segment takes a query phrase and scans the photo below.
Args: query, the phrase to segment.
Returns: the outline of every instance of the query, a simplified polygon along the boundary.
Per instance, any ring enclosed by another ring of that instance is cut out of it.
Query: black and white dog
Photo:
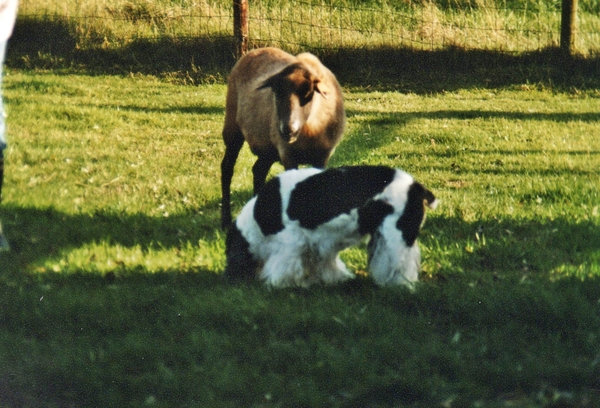
[[[420,264],[420,251],[416,241],[425,215],[425,207],[435,208],[438,202],[433,194],[404,171],[382,166],[358,166],[323,170],[311,168],[286,171],[271,179],[258,194],[247,203],[230,229],[226,241],[227,265],[224,274],[230,281],[257,277],[273,287],[304,286],[319,282],[330,284],[354,277],[337,255],[341,250],[358,244],[363,236],[370,234],[371,238],[368,247],[368,269],[377,285],[413,285],[418,279]]]

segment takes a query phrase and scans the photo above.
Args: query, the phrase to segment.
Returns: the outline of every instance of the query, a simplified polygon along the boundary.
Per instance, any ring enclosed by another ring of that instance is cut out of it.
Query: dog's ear
[[[437,206],[438,202],[435,197],[431,192],[418,182],[414,182],[409,188],[407,200],[402,216],[397,220],[397,228],[402,231],[403,237],[408,246],[412,246],[416,240],[419,234],[421,226],[425,218],[425,213],[426,207],[433,209]]]
[[[434,195],[431,191],[424,187],[423,188],[423,193],[424,197],[423,199],[424,205],[433,210],[435,210],[439,204],[439,200]]]
[[[386,216],[394,212],[393,206],[383,200],[370,200],[369,202],[358,210],[358,215],[359,233],[362,235],[369,233],[371,234],[375,232]]]

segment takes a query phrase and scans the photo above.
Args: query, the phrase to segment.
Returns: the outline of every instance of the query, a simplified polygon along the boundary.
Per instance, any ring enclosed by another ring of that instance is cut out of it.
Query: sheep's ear
[[[267,78],[257,89],[258,90],[266,88],[277,88],[280,83],[284,77],[289,75],[289,73],[294,71],[297,67],[297,64],[292,64],[287,66],[280,71]]]
[[[255,89],[259,90],[272,87],[274,86],[277,75],[277,74],[268,78],[257,88]]]
[[[318,79],[314,81],[314,90],[323,96],[323,98],[327,99],[330,91],[329,92],[329,87],[322,83],[318,80]]]

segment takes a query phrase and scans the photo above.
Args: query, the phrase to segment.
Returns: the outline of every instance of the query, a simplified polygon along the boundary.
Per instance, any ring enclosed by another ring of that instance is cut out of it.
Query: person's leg
[[[6,132],[5,115],[2,97],[2,80],[4,60],[7,42],[5,41],[0,41],[0,203],[2,200],[2,189],[4,177],[4,151],[6,147]],[[3,235],[1,225],[0,226],[0,250],[4,250],[8,249],[8,243]]]

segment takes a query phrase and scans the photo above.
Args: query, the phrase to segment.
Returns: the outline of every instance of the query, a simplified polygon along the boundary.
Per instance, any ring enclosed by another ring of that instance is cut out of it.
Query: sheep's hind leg
[[[301,257],[299,255],[297,248],[296,247],[286,248],[270,257],[265,264],[259,275],[264,282],[271,286],[280,288],[294,286],[306,287],[310,284],[307,282]]]

